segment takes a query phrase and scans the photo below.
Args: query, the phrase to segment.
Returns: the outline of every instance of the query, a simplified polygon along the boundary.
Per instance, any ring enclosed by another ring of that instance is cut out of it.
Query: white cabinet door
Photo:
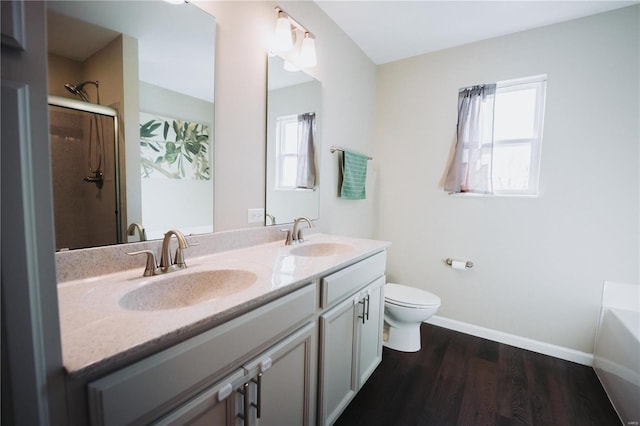
[[[319,424],[328,425],[333,423],[353,397],[357,389],[357,376],[355,371],[357,355],[357,341],[358,315],[361,305],[355,296],[344,301],[320,316],[320,355],[319,364],[320,396],[318,409],[319,415]]]
[[[354,295],[320,316],[320,369],[319,425],[330,425],[335,421],[382,360],[382,335],[384,304],[383,291],[386,277],[382,276]]]
[[[365,321],[360,320],[359,340],[358,389],[361,388],[382,360],[382,338],[384,311],[384,293],[385,276],[379,278],[367,287],[364,291],[366,292],[365,301]]]
[[[314,396],[315,382],[313,378],[315,371],[315,356],[314,358],[316,336],[315,331],[315,323],[309,323],[304,327],[298,330],[245,366],[246,372],[253,377],[249,385],[250,404],[248,424],[261,426],[310,425],[314,423],[314,414],[310,404]]]

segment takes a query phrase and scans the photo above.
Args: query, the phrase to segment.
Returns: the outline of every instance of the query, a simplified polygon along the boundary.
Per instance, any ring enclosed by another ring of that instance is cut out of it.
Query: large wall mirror
[[[215,18],[193,4],[150,1],[47,1],[49,96],[54,205],[57,250],[81,248],[159,238],[169,229],[176,228],[187,234],[213,232],[214,161],[213,157]]]
[[[301,70],[291,69],[280,56],[270,56],[268,60],[268,76],[266,149],[266,209],[265,222],[267,226],[292,222],[298,217],[304,216],[314,219],[319,219],[319,192],[321,180],[318,161],[321,143],[322,107],[322,90],[321,83]]]

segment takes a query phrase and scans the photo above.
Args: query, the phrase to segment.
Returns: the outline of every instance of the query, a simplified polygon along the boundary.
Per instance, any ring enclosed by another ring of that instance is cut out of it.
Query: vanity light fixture
[[[274,49],[278,52],[286,52],[290,51],[293,47],[293,43],[292,28],[289,19],[283,11],[279,9],[278,13],[278,17],[276,22],[275,37],[275,44]]]
[[[280,7],[276,6],[277,15],[276,28],[274,39],[273,52],[282,56],[285,62],[285,69],[288,71],[297,71],[301,68],[310,68],[316,66],[317,61],[314,35],[284,11]]]
[[[163,0],[166,2],[175,5],[179,5],[187,3],[187,0]]]
[[[305,32],[304,37],[301,48],[300,57],[300,65],[303,67],[312,67],[316,66],[317,62],[315,44],[315,39],[311,36],[309,32]]]

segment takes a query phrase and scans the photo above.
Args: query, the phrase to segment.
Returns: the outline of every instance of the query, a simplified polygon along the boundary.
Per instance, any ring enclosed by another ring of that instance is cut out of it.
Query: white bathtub
[[[604,282],[602,308],[596,338],[594,350],[594,369],[607,394],[624,425],[638,425],[640,420],[640,339],[640,289],[638,285]]]

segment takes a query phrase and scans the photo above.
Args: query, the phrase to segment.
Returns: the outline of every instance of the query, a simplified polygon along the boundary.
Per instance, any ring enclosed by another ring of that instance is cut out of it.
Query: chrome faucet
[[[127,232],[128,236],[134,236],[135,234],[136,229],[137,229],[140,237],[140,241],[146,241],[147,239],[145,228],[139,223],[135,222],[134,222],[129,225]]]
[[[271,225],[275,225],[276,224],[275,221],[275,216],[271,215],[273,214],[266,213],[265,216],[270,219]]]
[[[144,277],[159,275],[186,268],[187,266],[184,260],[183,250],[190,247],[184,236],[179,230],[170,230],[165,234],[162,246],[160,265],[157,264],[154,252],[150,250],[144,250],[128,253],[126,254],[133,255],[145,254],[147,256],[145,269],[143,273]],[[175,253],[175,257],[171,260],[170,247],[170,243],[172,235],[175,235],[178,241],[178,246]]]
[[[189,247],[189,246],[183,234],[177,230],[170,230],[165,234],[162,246],[160,263],[159,268],[165,272],[168,272],[172,270],[182,269],[186,268],[182,251]],[[175,253],[175,257],[171,260],[170,247],[170,243],[172,235],[175,235],[178,241],[178,246]]]
[[[293,230],[291,237],[291,243],[294,244],[305,242],[304,241],[302,229],[298,229],[299,223],[306,220],[308,228],[312,228],[313,224],[311,220],[307,217],[300,217],[294,220]]]

